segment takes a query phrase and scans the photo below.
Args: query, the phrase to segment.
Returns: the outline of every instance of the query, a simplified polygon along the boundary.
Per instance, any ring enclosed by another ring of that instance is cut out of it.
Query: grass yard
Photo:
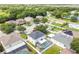
[[[53,32],[54,31],[58,31],[63,30],[62,28],[52,27]]]
[[[64,50],[62,48],[56,45],[53,45],[53,46],[49,48],[49,49],[42,53],[45,54],[59,54],[61,50]]]
[[[55,26],[62,26],[62,24],[54,23]]]
[[[67,28],[70,30],[75,31],[79,31],[79,29],[71,28]]]
[[[21,38],[26,39],[28,38],[26,34],[20,34]]]

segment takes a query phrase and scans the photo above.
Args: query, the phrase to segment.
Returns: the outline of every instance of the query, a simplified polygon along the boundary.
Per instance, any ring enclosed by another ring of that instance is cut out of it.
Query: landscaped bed
[[[61,50],[64,50],[62,48],[56,45],[53,45],[53,46],[49,48],[49,49],[42,53],[45,54],[59,54]]]

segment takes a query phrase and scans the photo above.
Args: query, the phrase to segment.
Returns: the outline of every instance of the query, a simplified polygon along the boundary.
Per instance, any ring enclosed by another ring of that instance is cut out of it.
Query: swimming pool
[[[31,53],[27,48],[27,46],[23,46],[13,51],[8,53],[9,54],[31,54]]]

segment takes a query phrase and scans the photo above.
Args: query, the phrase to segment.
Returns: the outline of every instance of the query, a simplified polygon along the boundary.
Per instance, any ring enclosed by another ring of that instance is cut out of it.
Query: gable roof
[[[45,35],[45,34],[39,31],[35,31],[33,32],[29,35],[29,36],[33,38],[33,39],[37,39]]]

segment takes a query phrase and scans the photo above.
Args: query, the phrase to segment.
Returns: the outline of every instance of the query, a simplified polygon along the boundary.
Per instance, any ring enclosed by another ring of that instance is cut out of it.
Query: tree
[[[3,46],[2,45],[1,43],[0,46],[0,52],[3,52],[4,50]]]
[[[72,16],[71,19],[72,22],[77,22],[77,16]]]
[[[53,15],[57,18],[62,18],[62,14],[64,12],[57,9],[53,11]]]
[[[71,49],[75,50],[78,54],[79,52],[79,38],[74,38],[74,39],[71,44]]]
[[[14,31],[15,29],[15,24],[11,24],[5,23],[0,26],[1,30],[2,31],[7,34],[8,34]]]
[[[7,20],[8,20],[10,14],[4,11],[0,10],[0,23],[2,23],[6,21]]]
[[[36,18],[32,21],[37,24],[40,22],[40,21],[41,20]]]
[[[20,25],[20,26],[17,27],[17,30],[22,31],[26,30],[26,28]]]
[[[40,31],[46,34],[47,34],[47,30],[46,30],[48,26],[44,25],[46,26],[42,25],[38,25],[40,26],[36,26],[35,29],[36,30]]]
[[[49,20],[47,18],[43,18],[41,21],[43,23],[45,23]]]

